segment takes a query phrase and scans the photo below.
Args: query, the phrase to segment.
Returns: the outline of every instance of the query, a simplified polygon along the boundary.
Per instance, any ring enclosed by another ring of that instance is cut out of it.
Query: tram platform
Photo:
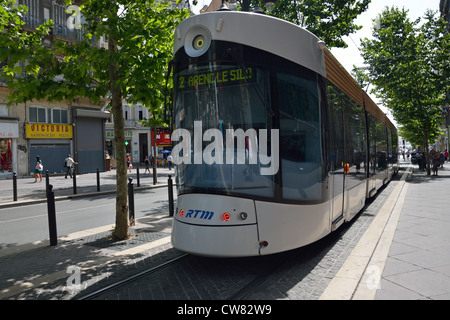
[[[450,188],[450,163],[445,163],[444,168],[439,170],[438,176],[428,176],[407,162],[402,162],[402,178],[397,181],[394,189],[347,259],[322,293],[320,300],[450,300],[450,216],[448,192]],[[135,237],[112,246],[105,236],[113,226],[106,226],[59,237],[57,246],[50,246],[48,239],[28,244],[8,247],[0,250],[0,300],[68,300],[78,296],[88,287],[92,287],[106,279],[120,278],[128,272],[132,272],[141,264],[150,265],[179,254],[170,244],[171,220],[167,212],[161,212],[153,216],[138,219],[136,225],[129,230]],[[10,192],[11,179],[0,180],[0,205],[8,202],[5,193]],[[24,205],[32,201],[41,201],[40,196],[26,197],[23,193],[15,205]],[[139,295],[128,298],[140,299]],[[90,194],[81,192],[78,196]],[[45,186],[44,180],[40,185]]]

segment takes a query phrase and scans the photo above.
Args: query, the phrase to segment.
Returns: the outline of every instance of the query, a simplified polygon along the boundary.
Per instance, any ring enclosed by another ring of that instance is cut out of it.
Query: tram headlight
[[[203,26],[197,25],[189,29],[185,36],[184,45],[185,52],[192,57],[198,57],[205,53],[209,49],[211,42],[211,34],[209,30]]]
[[[194,38],[193,43],[192,45],[194,49],[199,50],[203,47],[205,43],[205,39],[203,35],[199,35]]]

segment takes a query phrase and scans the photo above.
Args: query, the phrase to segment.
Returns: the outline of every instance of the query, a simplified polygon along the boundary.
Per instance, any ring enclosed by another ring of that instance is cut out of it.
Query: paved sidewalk
[[[444,164],[444,168],[439,170],[438,176],[427,176],[425,172],[420,172],[417,165],[412,165],[408,162],[399,163],[408,173],[403,175],[401,181],[393,181],[395,188],[365,233],[320,298],[322,300],[443,300],[450,299],[450,182],[450,163]]]
[[[166,213],[152,215],[144,218],[138,219],[135,226],[130,228],[129,232],[133,235],[130,240],[118,241],[111,241],[110,236],[113,225],[83,231],[58,238],[58,246],[48,246],[48,240],[0,250],[0,300],[67,300],[88,291],[113,283],[135,273],[137,268],[151,267],[182,253],[171,247],[170,240],[172,218]]]
[[[406,180],[404,198],[392,242],[375,298],[377,300],[450,300],[450,294],[450,163],[444,163],[444,169],[440,168],[437,176],[427,176],[425,172],[420,172],[417,165],[414,165],[414,174]]]

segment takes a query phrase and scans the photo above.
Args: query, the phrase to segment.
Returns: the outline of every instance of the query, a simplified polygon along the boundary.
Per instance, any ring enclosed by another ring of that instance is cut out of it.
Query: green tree
[[[274,8],[269,14],[274,16],[291,22],[306,28],[324,41],[328,47],[347,47],[346,43],[342,40],[343,36],[348,35],[362,28],[353,22],[359,15],[367,9],[371,0],[322,0],[324,1],[311,0],[238,0],[243,11],[247,11],[258,6],[264,8],[266,2],[271,2],[275,3]]]
[[[439,126],[442,122],[441,109],[445,102],[446,94],[449,90],[450,64],[450,34],[445,32],[445,22],[432,11],[427,11],[423,19],[412,21],[408,18],[408,10],[391,7],[384,10],[375,21],[376,26],[373,31],[374,40],[364,39],[362,43],[362,51],[365,62],[370,65],[370,79],[375,88],[375,93],[381,98],[384,105],[392,110],[394,118],[403,127],[402,133],[414,142],[423,146],[428,159],[428,145],[440,132]],[[429,164],[427,170],[430,175]],[[417,141],[420,136],[422,141]]]
[[[164,85],[168,62],[172,54],[173,32],[177,24],[189,15],[186,10],[172,9],[170,3],[157,3],[153,0],[132,1],[128,0],[89,0],[81,1],[79,9],[86,23],[80,26],[84,37],[78,42],[65,42],[54,39],[53,47],[43,46],[43,38],[48,35],[51,22],[39,28],[36,33],[27,33],[23,31],[23,24],[19,18],[25,8],[13,6],[12,0],[1,0],[2,7],[0,25],[0,30],[9,30],[0,35],[0,44],[5,44],[5,53],[2,49],[0,58],[8,57],[8,64],[2,72],[5,77],[9,77],[8,86],[13,92],[9,95],[10,104],[36,99],[61,100],[71,100],[76,97],[87,97],[94,101],[98,101],[106,95],[110,95],[110,108],[114,118],[114,134],[116,149],[117,168],[116,225],[113,235],[118,239],[127,239],[128,232],[127,175],[126,171],[124,122],[122,110],[122,100],[126,99],[131,103],[141,103],[149,108],[152,114],[156,115],[161,106],[161,89]],[[21,61],[26,67],[19,71],[16,66]],[[13,77],[14,73],[25,75],[21,77]],[[66,0],[68,6],[74,2]],[[102,46],[102,39],[106,39]]]

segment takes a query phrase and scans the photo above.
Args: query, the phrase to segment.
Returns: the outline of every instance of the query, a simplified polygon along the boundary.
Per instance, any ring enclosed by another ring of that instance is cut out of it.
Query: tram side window
[[[318,200],[322,198],[321,186],[322,174],[319,104],[317,78],[313,75],[307,75],[303,77],[278,73],[277,78],[277,87],[278,105],[280,112],[280,154],[282,170],[282,193],[284,199],[295,200]]]
[[[345,141],[344,143],[343,120],[343,115],[344,103],[343,105],[344,94],[332,84],[328,83],[327,93],[328,101],[329,123],[331,135],[330,136],[330,148],[331,146],[330,154],[331,170],[335,172],[343,172],[344,155]]]
[[[387,163],[389,167],[392,167],[392,137],[391,130],[388,128],[386,128],[387,136]]]
[[[365,162],[366,147],[365,124],[364,111],[362,107],[348,97],[345,100],[344,128],[345,134],[345,153],[344,162],[350,164],[349,177],[349,187],[352,187],[352,183],[357,183],[365,178],[365,174],[366,169]]]
[[[398,153],[397,155],[398,149],[398,136],[393,131],[392,134],[392,161],[393,163],[397,163],[398,161]]]
[[[377,168],[378,170],[382,170],[387,168],[387,163],[388,157],[387,150],[388,152],[387,139],[386,128],[380,121],[376,121],[376,130],[377,152]]]
[[[377,166],[377,154],[376,133],[376,125],[377,121],[372,115],[368,114],[368,122],[369,126],[368,130],[369,134],[368,138],[369,140],[369,171],[371,174],[375,174],[375,170]]]

